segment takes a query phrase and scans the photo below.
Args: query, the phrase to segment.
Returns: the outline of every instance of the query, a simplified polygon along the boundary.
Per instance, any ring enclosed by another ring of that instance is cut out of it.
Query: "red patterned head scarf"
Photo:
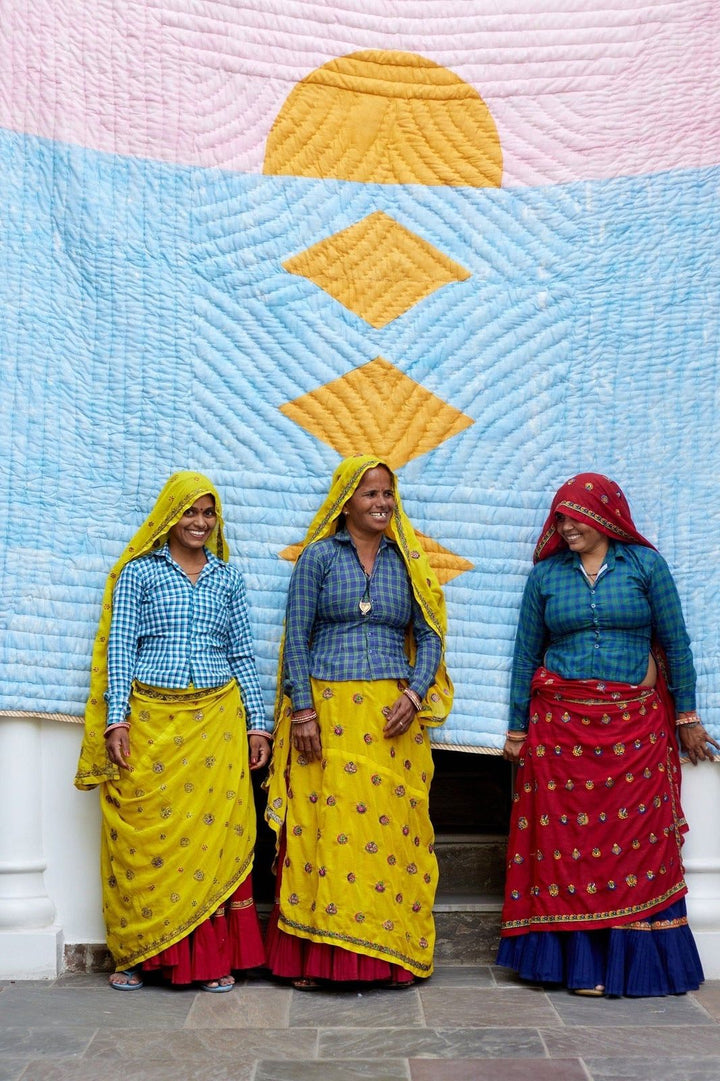
[[[579,473],[567,480],[555,494],[549,515],[544,525],[533,555],[533,562],[536,563],[551,556],[566,546],[556,527],[557,514],[561,514],[591,526],[611,539],[625,543],[632,543],[653,548],[652,544],[638,532],[634,524],[627,500],[619,485],[603,475],[594,473]]]

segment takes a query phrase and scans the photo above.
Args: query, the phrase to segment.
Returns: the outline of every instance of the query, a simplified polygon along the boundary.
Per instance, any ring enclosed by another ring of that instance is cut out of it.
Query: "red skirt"
[[[680,804],[680,770],[673,717],[659,689],[595,680],[566,680],[541,667],[533,677],[529,729],[517,774],[510,830],[502,936],[512,936],[532,931],[594,929],[622,926],[661,910],[686,893],[680,850],[686,826]]]
[[[160,971],[163,977],[176,986],[198,981],[207,982],[220,979],[235,970],[243,970],[261,966],[265,963],[265,954],[257,915],[252,893],[252,876],[248,875],[232,896],[210,917],[179,942],[142,963],[142,971]]]
[[[396,984],[413,983],[414,975],[400,965],[351,951],[339,946],[316,942],[286,933],[278,927],[279,903],[276,899],[269,921],[266,940],[268,965],[274,976],[290,979],[302,978],[327,980],[334,982],[364,982],[371,983],[386,982]],[[276,892],[279,898],[283,863],[286,849],[283,830],[277,862],[277,877]]]

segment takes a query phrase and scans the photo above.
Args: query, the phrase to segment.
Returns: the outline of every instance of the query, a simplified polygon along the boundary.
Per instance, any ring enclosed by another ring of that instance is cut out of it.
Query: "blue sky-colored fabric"
[[[473,419],[472,426],[397,471],[404,504],[417,528],[475,565],[446,586],[449,612],[448,664],[458,691],[451,720],[432,737],[447,746],[498,747],[507,721],[510,661],[517,613],[533,545],[556,487],[574,471],[597,470],[613,476],[626,490],[639,530],[658,545],[676,578],[694,648],[700,712],[718,733],[718,630],[714,586],[720,501],[717,495],[719,205],[717,168],[539,188],[477,189],[359,184],[181,168],[0,132],[2,239],[0,258],[2,585],[0,592],[0,709],[81,714],[102,588],[108,570],[173,469],[193,467],[209,474],[222,492],[233,555],[245,576],[263,691],[271,702],[290,564],[277,553],[301,539],[340,455],[278,411],[281,405],[379,356]],[[283,270],[282,261],[378,209],[385,212],[471,271],[469,280],[443,287],[381,330],[375,330],[308,281]]]

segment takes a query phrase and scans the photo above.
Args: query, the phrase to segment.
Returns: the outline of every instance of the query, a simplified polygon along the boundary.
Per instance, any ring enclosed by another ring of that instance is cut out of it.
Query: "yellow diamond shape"
[[[466,571],[473,569],[473,564],[445,548],[436,541],[416,531],[416,534],[441,585],[445,584]],[[302,543],[296,543],[285,548],[279,553],[280,557],[291,562],[296,562],[302,548]]]
[[[357,454],[373,454],[383,459],[394,470],[414,458],[435,448],[474,423],[472,419],[446,403],[380,356],[364,365],[280,407],[282,413],[337,451],[343,458]]]
[[[377,211],[359,222],[323,240],[283,263],[283,267],[291,273],[307,278],[375,328],[383,327],[439,288],[454,281],[464,281],[470,277],[470,272],[416,234],[410,231],[381,211]]]

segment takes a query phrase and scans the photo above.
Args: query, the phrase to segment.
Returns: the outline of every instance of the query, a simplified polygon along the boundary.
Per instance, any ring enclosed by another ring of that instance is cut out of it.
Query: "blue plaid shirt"
[[[403,678],[422,699],[432,683],[441,659],[441,641],[427,623],[414,597],[406,567],[395,544],[383,535],[371,576],[366,576],[349,534],[342,532],[309,545],[299,557],[291,579],[287,603],[285,651],[285,687],[295,711],[313,707],[310,678],[339,681]],[[417,649],[414,667],[410,665],[403,647],[406,629],[412,620]],[[365,598],[373,605],[368,615],[362,615],[358,605]]]
[[[124,720],[128,713],[128,701],[133,680],[155,687],[182,689],[191,685],[201,689],[222,686],[234,677],[240,686],[249,730],[270,730],[272,726],[266,719],[253,650],[244,582],[240,571],[206,551],[208,561],[194,586],[172,558],[167,544],[156,552],[133,560],[124,567],[115,586],[108,652],[107,724]]]
[[[610,542],[604,566],[593,586],[582,572],[580,554],[565,550],[533,566],[522,599],[512,667],[510,730],[527,730],[531,678],[541,663],[566,679],[598,678],[638,685],[646,675],[652,639],[657,639],[667,656],[670,689],[678,712],[694,709],[696,676],[677,589],[665,560],[654,550],[643,546]]]

